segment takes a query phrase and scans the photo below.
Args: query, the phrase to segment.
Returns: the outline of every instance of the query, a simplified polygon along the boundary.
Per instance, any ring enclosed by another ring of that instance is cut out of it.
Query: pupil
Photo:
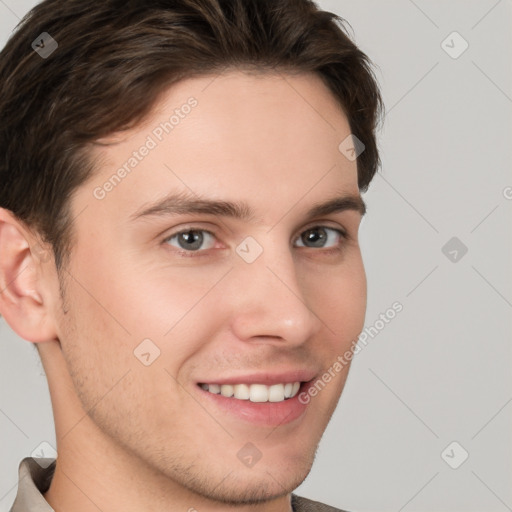
[[[315,247],[322,247],[327,237],[324,229],[315,228],[317,229],[310,230],[305,233],[305,237],[303,237],[303,242],[312,242]]]
[[[180,245],[184,248],[189,250],[191,249],[195,250],[200,248],[202,244],[203,238],[203,234],[199,231],[187,231],[189,232],[182,233],[180,239]],[[185,242],[185,247],[181,242],[183,239]]]

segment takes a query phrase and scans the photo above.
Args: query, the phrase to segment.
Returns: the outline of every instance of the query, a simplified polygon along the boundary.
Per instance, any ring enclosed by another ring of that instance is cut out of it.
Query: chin
[[[266,463],[263,458],[250,468],[245,467],[237,460],[240,465],[213,464],[200,467],[196,464],[171,463],[168,469],[164,470],[161,465],[160,472],[167,477],[196,495],[209,500],[225,504],[226,508],[260,504],[278,499],[289,494],[299,486],[306,478],[311,470],[317,449],[295,456],[287,462],[270,459]]]
[[[216,501],[233,506],[254,505],[275,500],[289,494],[301,484],[307,478],[312,466],[302,471],[279,473],[274,474],[269,472],[264,476],[260,473],[257,477],[243,476],[245,477],[234,476],[234,471],[210,494],[204,496]]]

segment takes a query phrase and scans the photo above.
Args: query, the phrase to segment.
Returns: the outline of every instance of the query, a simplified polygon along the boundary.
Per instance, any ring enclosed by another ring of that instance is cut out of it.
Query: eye
[[[175,247],[180,255],[187,256],[202,255],[201,253],[213,248],[215,244],[216,237],[213,233],[207,230],[198,228],[189,228],[173,234],[164,239],[162,243]],[[348,236],[341,230],[324,226],[314,226],[304,231],[296,240],[296,246],[300,247],[315,248],[326,248],[339,249],[342,244],[342,239],[348,239]]]
[[[346,239],[347,235],[340,230],[324,226],[315,226],[303,232],[297,240],[299,247],[310,247],[317,248],[336,247],[340,245],[340,239]]]
[[[196,252],[201,249],[205,250],[214,247],[214,235],[209,231],[202,229],[188,229],[174,234],[164,240],[164,242],[183,250]],[[178,245],[171,243],[175,241]],[[204,247],[205,240],[207,247]]]

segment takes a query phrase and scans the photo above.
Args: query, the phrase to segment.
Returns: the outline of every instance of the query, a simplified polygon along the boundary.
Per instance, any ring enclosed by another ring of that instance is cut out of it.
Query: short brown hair
[[[349,38],[342,18],[321,10],[309,0],[44,0],[27,14],[0,54],[0,206],[10,211],[52,246],[57,270],[66,263],[72,244],[72,224],[69,209],[72,193],[94,174],[90,148],[100,139],[110,134],[134,127],[148,114],[162,92],[181,79],[242,67],[265,71],[313,72],[321,77],[346,113],[352,133],[364,144],[365,150],[358,158],[358,184],[362,192],[366,190],[380,164],[374,132],[384,108],[369,59]],[[49,33],[59,47],[45,59],[30,46],[41,33]]]

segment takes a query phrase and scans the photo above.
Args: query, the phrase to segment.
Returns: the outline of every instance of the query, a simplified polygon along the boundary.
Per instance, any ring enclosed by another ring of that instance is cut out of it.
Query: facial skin
[[[2,312],[15,331],[29,341],[38,342],[48,380],[54,409],[59,457],[55,477],[45,497],[55,510],[94,511],[191,510],[290,511],[290,493],[308,476],[318,443],[337,404],[347,376],[347,366],[312,399],[301,417],[277,426],[254,424],[217,407],[197,384],[256,374],[273,374],[302,368],[318,378],[347,350],[363,328],[366,305],[366,281],[358,240],[361,213],[349,209],[309,219],[305,213],[317,204],[342,195],[359,196],[356,162],[347,160],[337,147],[350,133],[348,120],[325,85],[314,75],[249,74],[233,70],[223,74],[185,80],[171,87],[147,120],[129,132],[111,137],[115,144],[95,149],[99,160],[98,172],[71,198],[76,242],[67,269],[62,272],[63,304],[53,263],[38,260],[32,235],[3,210],[0,217],[0,247],[10,247],[2,267],[3,280],[16,275],[16,264],[23,262],[29,270],[13,280],[2,297]],[[255,214],[247,220],[201,213],[129,218],[137,211],[173,192],[209,199],[246,202]],[[193,95],[198,105],[102,200],[92,194],[143,145],[154,129]],[[172,235],[188,229],[209,231],[200,249],[183,256],[178,237],[165,241]],[[254,238],[264,251],[253,263],[246,262],[235,250],[247,236]],[[147,367],[133,353],[145,338],[160,349],[160,356]],[[236,455],[248,442],[257,447],[262,458],[250,468]],[[300,235],[316,226],[324,226],[328,237],[322,248]],[[337,236],[336,229],[346,231],[348,239]]]

